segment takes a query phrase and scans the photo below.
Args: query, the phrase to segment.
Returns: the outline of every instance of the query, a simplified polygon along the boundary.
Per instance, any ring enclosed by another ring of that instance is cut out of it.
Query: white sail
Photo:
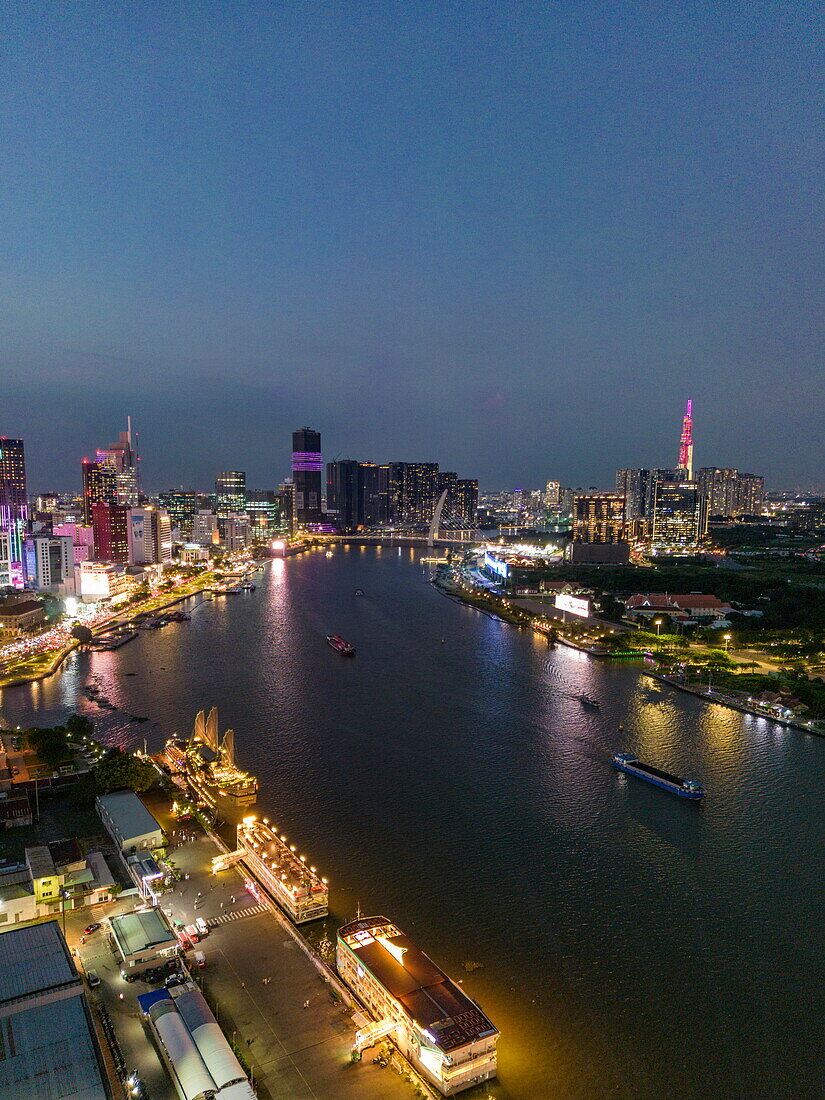
[[[225,733],[222,743],[221,750],[222,763],[227,766],[234,766],[235,762],[234,730],[228,729]]]
[[[200,710],[196,715],[192,737],[192,740],[199,740],[203,742],[205,739],[205,718],[204,711]]]
[[[217,710],[214,706],[210,711],[206,721],[205,738],[206,743],[216,754],[218,751],[219,743],[218,720],[218,715]]]

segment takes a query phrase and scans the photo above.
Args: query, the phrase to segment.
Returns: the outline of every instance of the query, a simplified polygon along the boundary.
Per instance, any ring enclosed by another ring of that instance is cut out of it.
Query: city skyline
[[[808,72],[813,30],[809,5],[736,4],[695,4],[688,14],[675,9],[470,5],[371,10],[355,21],[345,8],[169,10],[102,3],[90,9],[32,4],[7,8],[2,15],[8,139],[16,149],[0,187],[4,210],[4,306],[0,345],[5,384],[1,433],[28,440],[32,484],[49,484],[64,453],[90,454],[128,409],[140,426],[147,487],[162,488],[166,469],[182,484],[209,484],[217,470],[245,466],[251,483],[272,484],[289,461],[282,442],[297,423],[319,424],[334,457],[439,459],[450,469],[472,470],[483,484],[542,484],[548,475],[570,483],[609,485],[615,468],[670,464],[673,432],[688,389],[695,403],[696,464],[761,470],[771,485],[825,484],[821,439],[822,382],[815,82]]]

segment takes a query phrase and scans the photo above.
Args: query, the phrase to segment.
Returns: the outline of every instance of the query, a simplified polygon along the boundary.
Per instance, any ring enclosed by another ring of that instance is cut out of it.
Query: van
[[[197,949],[194,953],[194,957],[198,967],[202,969],[206,964],[206,959],[204,953]]]
[[[202,918],[197,918],[194,923],[197,930],[200,936],[203,937],[207,935],[209,931],[209,928],[206,921]]]
[[[100,979],[96,971],[90,968],[86,973],[86,977],[88,984],[91,988],[95,988],[100,985]]]

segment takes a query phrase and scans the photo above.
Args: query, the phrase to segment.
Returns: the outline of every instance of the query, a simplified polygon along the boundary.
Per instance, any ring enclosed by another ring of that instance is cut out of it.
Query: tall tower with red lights
[[[692,399],[688,399],[685,414],[683,418],[682,431],[680,441],[678,468],[684,472],[684,480],[691,482],[693,478],[693,450],[692,427]]]

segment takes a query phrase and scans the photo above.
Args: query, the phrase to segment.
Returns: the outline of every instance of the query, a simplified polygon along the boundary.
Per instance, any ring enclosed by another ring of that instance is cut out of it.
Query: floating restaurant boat
[[[355,647],[349,642],[337,634],[327,635],[326,640],[329,645],[339,653],[344,656],[355,657]]]
[[[257,801],[258,782],[255,776],[241,771],[235,763],[234,730],[227,730],[219,741],[217,708],[212,708],[207,718],[201,710],[196,717],[193,732],[188,742],[176,737],[167,742],[163,756],[173,778],[189,787],[196,796],[214,808],[220,795],[238,806],[252,805]]]
[[[647,764],[643,763],[632,753],[618,753],[613,756],[613,765],[620,770],[682,797],[695,800],[703,798],[706,793],[705,788],[698,782],[692,779],[683,779]]]
[[[373,1016],[375,1022],[363,1024],[356,1035],[355,1050],[359,1052],[389,1035],[414,1068],[444,1095],[451,1096],[497,1075],[496,1046],[499,1033],[482,1009],[403,933],[384,916],[354,920],[338,931],[336,959],[339,974]]]
[[[297,925],[326,916],[328,912],[328,887],[326,879],[319,877],[315,868],[307,865],[305,857],[297,854],[296,846],[287,844],[287,837],[279,835],[277,828],[270,826],[266,819],[260,821],[253,817],[247,817],[237,828],[237,853],[256,881]]]

